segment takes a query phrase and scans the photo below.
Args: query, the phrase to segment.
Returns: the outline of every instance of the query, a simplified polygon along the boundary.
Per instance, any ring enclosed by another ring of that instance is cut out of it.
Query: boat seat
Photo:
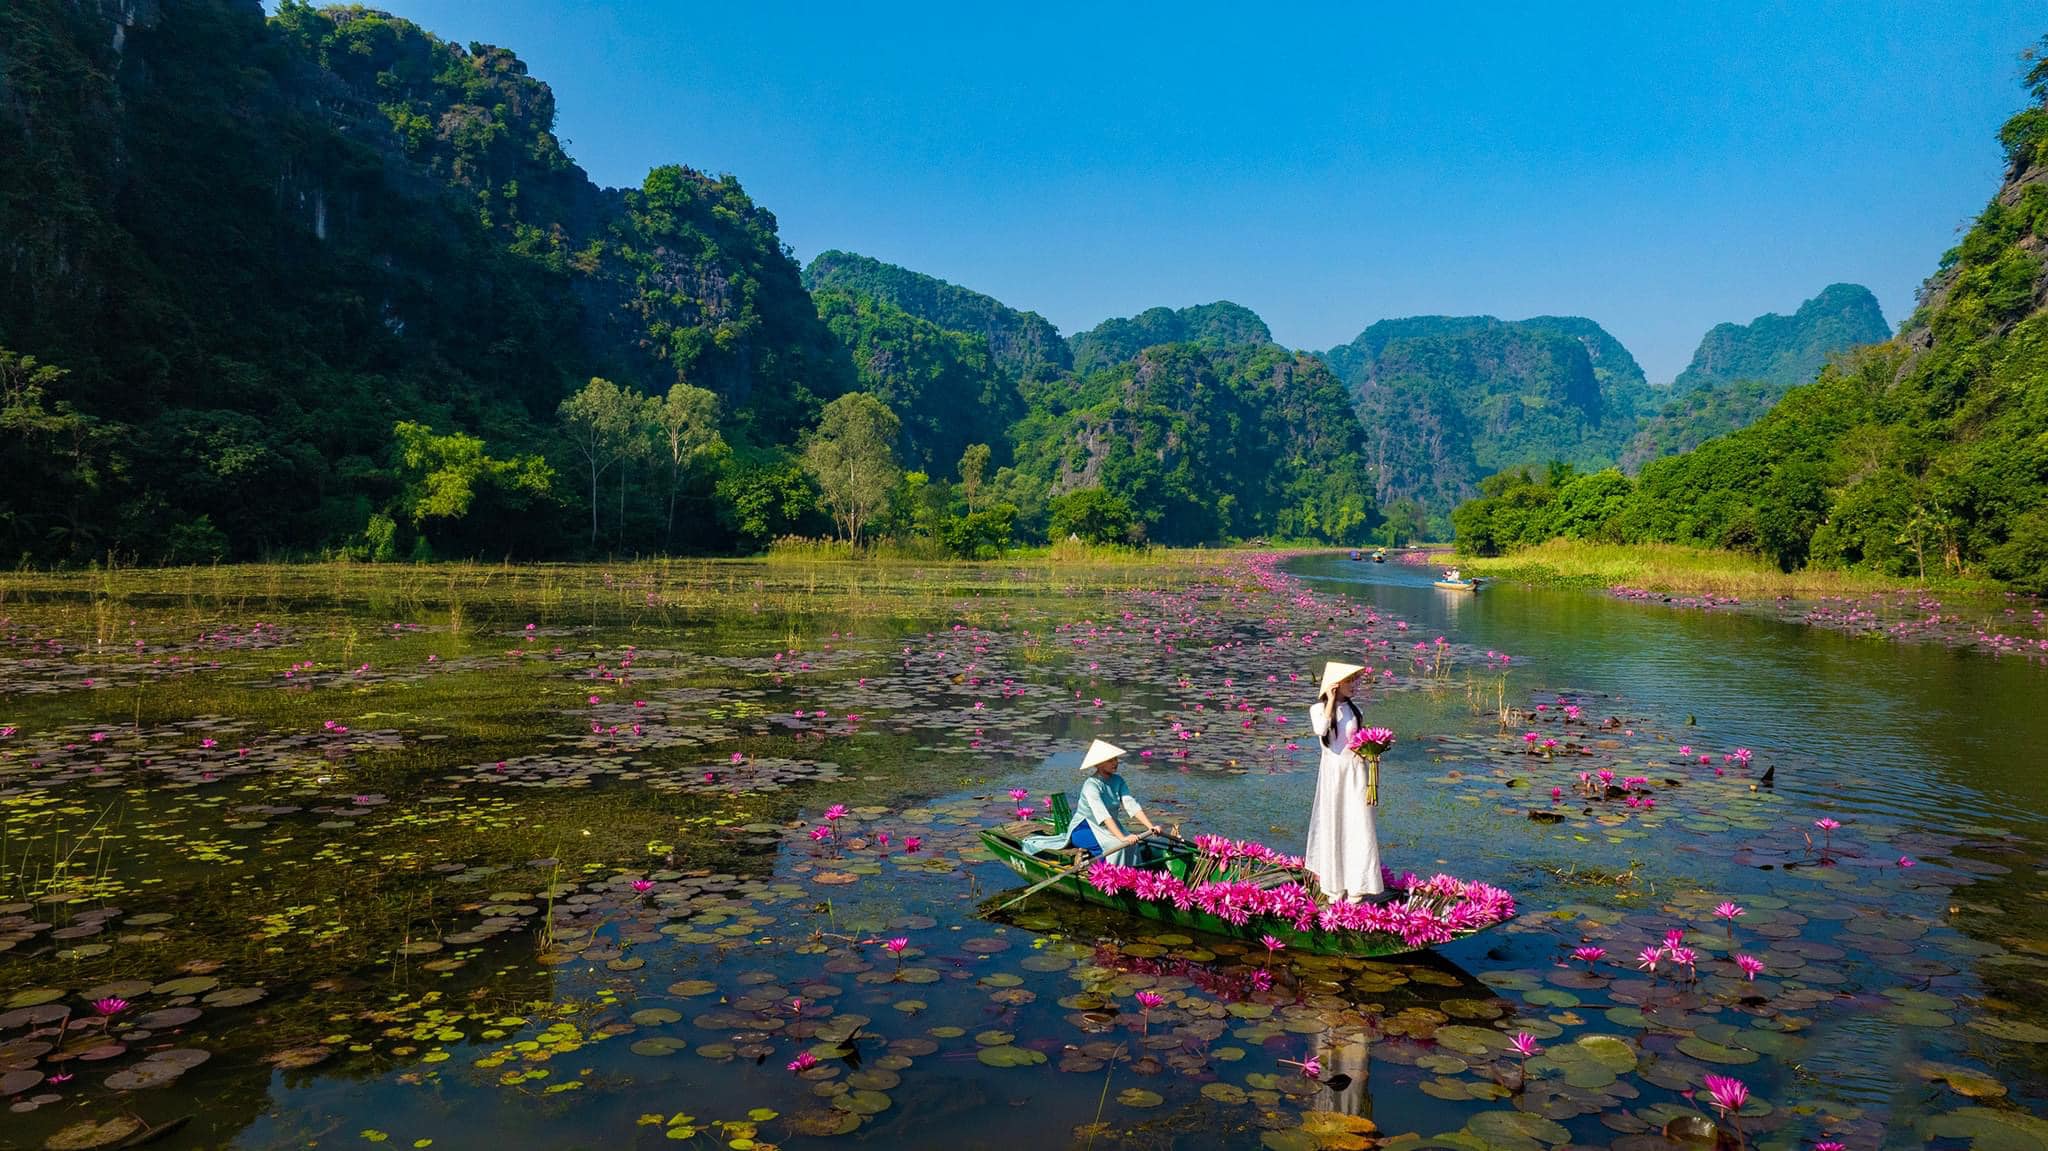
[[[1050,799],[1050,815],[1053,834],[1062,834],[1066,832],[1072,820],[1073,813],[1070,800],[1067,794],[1063,791],[1053,793]]]

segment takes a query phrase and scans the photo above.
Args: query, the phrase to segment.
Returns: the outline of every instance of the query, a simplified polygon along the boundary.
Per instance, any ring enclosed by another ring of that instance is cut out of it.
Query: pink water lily
[[[1764,962],[1753,956],[1745,954],[1736,957],[1735,961],[1737,965],[1744,973],[1747,979],[1753,982],[1758,974],[1762,973],[1766,968]]]
[[[898,937],[887,940],[882,946],[894,956],[900,957],[909,945],[909,940],[905,937]]]
[[[1664,949],[1660,947],[1647,947],[1640,952],[1637,963],[1638,967],[1642,970],[1655,973],[1658,963],[1664,958]]]
[[[832,804],[824,813],[824,818],[829,821],[836,821],[847,816],[849,810],[842,804]]]
[[[1714,913],[1716,917],[1727,919],[1732,923],[1733,920],[1746,914],[1746,910],[1730,901],[1723,901],[1715,908]]]
[[[1527,1032],[1520,1032],[1513,1038],[1513,1047],[1525,1058],[1535,1055],[1541,1050],[1534,1036]]]
[[[787,1064],[787,1069],[792,1072],[800,1073],[808,1070],[817,1065],[818,1060],[811,1052],[807,1051],[801,1053],[794,1059]]]
[[[1708,1075],[1703,1078],[1710,1095],[1710,1103],[1725,1114],[1738,1111],[1748,1102],[1749,1094],[1747,1086],[1741,1080],[1730,1077]]]
[[[635,879],[631,885],[633,890],[637,893],[644,893],[652,889],[656,885],[653,881],[646,879]]]
[[[1607,955],[1605,949],[1594,945],[1576,947],[1572,953],[1573,958],[1587,963],[1590,971],[1592,966]]]
[[[125,1011],[130,1005],[129,1001],[118,997],[108,997],[93,1001],[91,1005],[94,1011],[101,1017],[111,1017]]]

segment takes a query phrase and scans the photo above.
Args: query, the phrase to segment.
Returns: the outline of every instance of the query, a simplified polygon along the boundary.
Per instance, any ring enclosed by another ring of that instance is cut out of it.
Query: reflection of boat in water
[[[1434,587],[1450,591],[1467,592],[1475,592],[1479,590],[1481,581],[1477,578],[1470,579],[1452,580],[1439,579],[1432,582]]]
[[[1052,833],[1052,825],[1040,820],[1025,820],[981,831],[981,839],[997,859],[1026,880],[1075,899],[1187,929],[1240,941],[1257,942],[1269,934],[1298,953],[1369,958],[1408,954],[1425,950],[1432,945],[1411,946],[1397,936],[1383,932],[1311,929],[1302,931],[1269,915],[1238,925],[1196,907],[1181,908],[1166,899],[1146,899],[1128,891],[1111,894],[1097,889],[1077,867],[1087,857],[1073,848],[1038,856],[1024,850],[1021,841],[1025,836]],[[1176,842],[1168,846],[1169,870],[1183,871],[1196,855],[1194,846]],[[1289,881],[1288,874],[1268,874],[1260,882],[1272,888]],[[1463,939],[1487,929],[1483,927],[1459,933],[1455,938]],[[1181,868],[1171,867],[1174,860],[1181,862]]]

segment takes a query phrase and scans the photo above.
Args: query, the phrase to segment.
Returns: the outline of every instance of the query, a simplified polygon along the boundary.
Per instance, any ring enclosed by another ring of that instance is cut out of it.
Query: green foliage
[[[385,12],[284,1],[267,22],[258,6],[225,0],[134,7],[29,0],[0,7],[0,229],[11,255],[0,263],[0,343],[70,372],[42,403],[68,430],[39,429],[41,448],[0,496],[0,543],[38,559],[76,562],[108,553],[151,561],[192,550],[169,532],[204,516],[234,556],[365,547],[364,522],[406,486],[390,433],[400,420],[483,439],[513,457],[559,450],[550,419],[577,382],[598,375],[658,396],[684,377],[720,397],[727,432],[763,443],[791,443],[829,398],[853,386],[852,366],[817,316],[768,214],[733,181],[674,166],[655,170],[639,188],[613,193],[592,185],[554,135],[554,96],[511,52],[485,45],[455,46]],[[709,550],[734,543],[685,467],[623,469],[618,543],[662,543],[671,480],[681,487],[678,547]],[[549,513],[525,524],[524,546],[559,553],[574,545]]]
[[[2048,591],[2048,290],[2039,253],[2048,237],[2048,167],[2031,147],[2048,100],[2048,66],[2037,63],[2028,81],[2039,106],[2020,113],[2003,134],[2016,162],[2004,186],[1923,289],[1919,308],[1894,339],[1838,357],[1753,424],[1644,466],[1638,484],[1615,504],[1619,485],[1585,495],[1592,517],[1559,514],[1565,496],[1528,477],[1506,479],[1456,512],[1462,546],[1483,552],[1513,549],[1592,522],[1592,535],[1625,543],[1658,542],[1730,548],[1765,557],[1787,571],[1811,565],[1897,577],[1990,575],[2025,591]]]
[[[1068,492],[1051,501],[1049,535],[1055,541],[1073,538],[1091,544],[1120,544],[1133,542],[1137,521],[1130,504],[1125,499],[1097,487]]]
[[[1070,339],[1074,370],[1082,374],[1130,360],[1146,347],[1174,343],[1199,343],[1214,349],[1238,345],[1262,345],[1272,343],[1270,330],[1257,314],[1227,300],[1175,310],[1157,306],[1128,319],[1111,319]]]
[[[1510,323],[1487,317],[1424,316],[1374,323],[1349,344],[1326,352],[1323,357],[1354,392],[1367,429],[1367,456],[1375,477],[1375,496],[1382,505],[1413,499],[1438,518],[1476,491],[1480,476],[1542,459],[1561,458],[1581,467],[1602,468],[1616,461],[1650,395],[1640,367],[1619,343],[1592,321],[1576,317],[1542,317]]]
[[[995,485],[1022,510],[1042,505],[1049,497],[1097,486],[1118,497],[1139,517],[1145,539],[1171,546],[1270,536],[1344,543],[1365,540],[1377,515],[1363,449],[1364,435],[1338,381],[1319,361],[1272,345],[1223,347],[1196,343],[1148,347],[1134,359],[1065,384],[1027,389],[1030,411],[1013,431],[1018,461]],[[1054,540],[1065,538],[1055,522],[1047,531]]]
[[[535,454],[499,460],[484,452],[482,439],[459,432],[442,436],[424,424],[403,420],[393,428],[405,487],[399,496],[399,509],[417,529],[436,519],[436,528],[449,528],[449,540],[458,539],[474,507],[482,520],[495,520],[501,516],[523,516],[540,500],[548,500],[556,470]],[[368,532],[374,554],[384,531]]]
[[[858,386],[886,403],[903,424],[897,448],[900,457],[930,472],[942,471],[972,443],[1002,443],[1010,425],[1023,411],[1016,380],[996,367],[982,337],[943,328],[880,299],[837,288],[819,290],[813,297],[827,328],[852,355]]]
[[[1829,356],[1858,346],[1882,342],[1892,333],[1873,294],[1859,285],[1836,283],[1802,304],[1792,316],[1768,313],[1745,325],[1723,322],[1704,336],[1689,366],[1674,380],[1673,392],[1681,395],[1693,389],[1748,380],[1772,386],[1777,392],[1812,380]]]
[[[827,405],[816,430],[809,436],[804,449],[804,466],[818,487],[821,502],[852,544],[859,546],[862,529],[881,509],[902,476],[892,448],[901,431],[901,422],[882,400],[865,392],[852,392],[838,398]]]
[[[732,452],[718,472],[714,489],[717,518],[742,550],[756,551],[767,547],[774,540],[810,532],[818,516],[819,493],[799,459],[781,449],[745,449]]]
[[[1019,381],[1049,378],[1073,366],[1067,345],[1051,323],[1035,313],[1015,310],[992,298],[935,278],[849,252],[833,250],[819,254],[803,272],[804,285],[814,292],[837,288],[879,300],[946,330],[981,337],[996,365]]]

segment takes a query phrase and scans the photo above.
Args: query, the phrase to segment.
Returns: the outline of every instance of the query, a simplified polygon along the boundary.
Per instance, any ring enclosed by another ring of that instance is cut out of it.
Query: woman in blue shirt
[[[1094,741],[1082,759],[1081,770],[1088,774],[1081,787],[1079,806],[1065,834],[1027,837],[1021,846],[1033,853],[1074,846],[1119,865],[1146,866],[1156,861],[1156,855],[1145,838],[1159,830],[1132,794],[1126,781],[1118,773],[1119,759],[1125,750],[1100,739]]]

